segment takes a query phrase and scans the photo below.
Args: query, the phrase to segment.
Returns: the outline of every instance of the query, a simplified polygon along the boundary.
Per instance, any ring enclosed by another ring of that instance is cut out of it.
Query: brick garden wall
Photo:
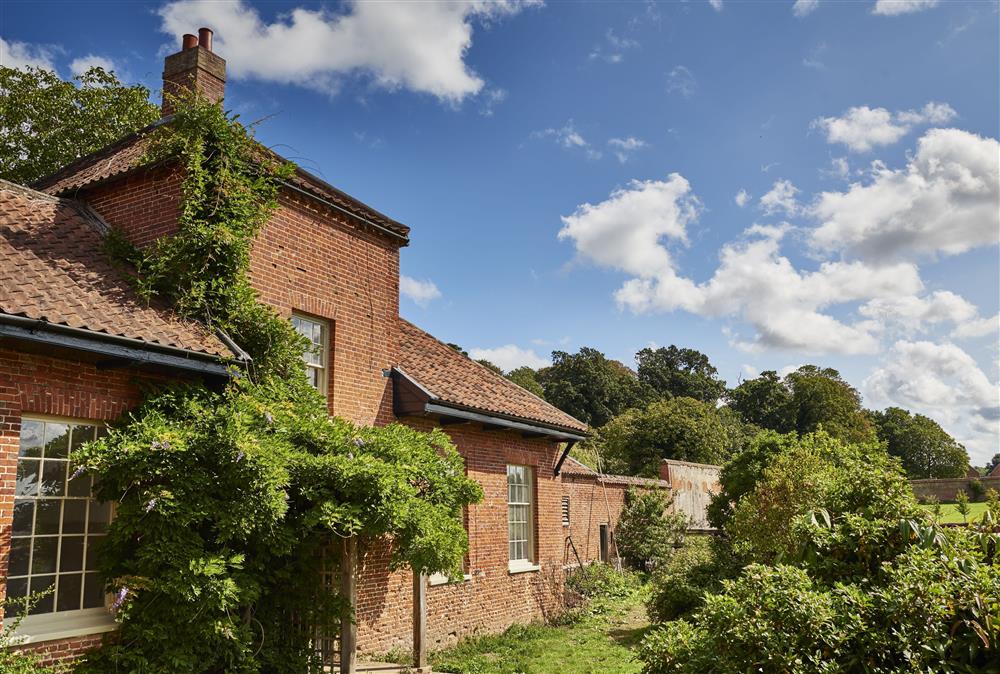
[[[977,496],[969,486],[973,479],[963,477],[948,479],[929,479],[909,480],[917,499],[926,500],[931,496],[941,502],[954,502],[957,491],[964,490],[970,498]],[[993,489],[1000,492],[1000,477],[983,477],[978,480],[982,485],[984,490]]]

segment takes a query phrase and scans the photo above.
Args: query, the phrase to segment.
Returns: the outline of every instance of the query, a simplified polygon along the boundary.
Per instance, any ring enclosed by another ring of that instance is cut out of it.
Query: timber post
[[[413,666],[416,672],[425,672],[429,671],[427,667],[427,577],[418,571],[414,570],[413,575]]]
[[[354,615],[357,599],[356,571],[357,555],[357,538],[352,536],[342,539],[341,572],[341,596],[349,602],[345,607],[341,619],[340,667],[339,674],[356,674],[357,626]]]

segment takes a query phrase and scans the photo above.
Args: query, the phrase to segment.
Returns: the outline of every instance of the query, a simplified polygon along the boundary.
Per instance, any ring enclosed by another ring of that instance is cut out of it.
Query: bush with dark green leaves
[[[662,564],[658,566],[651,576],[651,594],[646,604],[647,612],[653,622],[665,622],[686,616],[702,605],[706,593],[718,591],[724,579],[735,577],[740,571],[731,552],[728,542],[721,538],[694,537],[689,535],[680,547]]]
[[[683,539],[687,524],[687,518],[684,514],[670,511],[671,499],[667,494],[661,491],[629,489],[625,495],[624,504],[615,534],[615,539],[619,553],[630,566],[639,570],[647,571],[669,558],[675,548]]]

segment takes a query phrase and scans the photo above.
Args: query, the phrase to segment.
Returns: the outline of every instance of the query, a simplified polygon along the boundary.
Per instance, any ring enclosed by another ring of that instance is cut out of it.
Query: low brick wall
[[[942,502],[954,501],[957,492],[963,489],[971,499],[977,496],[969,486],[975,478],[961,477],[963,478],[937,479],[927,479],[911,480],[910,483],[917,498],[922,501],[934,498]],[[984,493],[986,489],[993,489],[1000,492],[1000,477],[984,477],[977,480],[982,484]]]

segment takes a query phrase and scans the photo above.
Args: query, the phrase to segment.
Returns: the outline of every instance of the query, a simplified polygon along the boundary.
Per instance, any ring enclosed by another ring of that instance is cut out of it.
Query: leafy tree
[[[148,101],[150,91],[141,85],[124,86],[115,75],[96,66],[73,78],[72,82],[63,81],[52,71],[37,68],[15,69],[0,66],[0,178],[22,184],[29,184],[90,153],[100,149],[160,118],[159,108]]]
[[[559,351],[552,352],[553,365],[538,372],[538,379],[543,388],[545,399],[558,408],[584,422],[596,427],[602,426],[629,408],[642,406],[650,397],[635,373],[620,363],[606,358],[604,354],[594,348],[584,347],[576,354]]]
[[[533,369],[527,366],[522,366],[507,373],[506,377],[511,381],[539,397],[544,399],[544,390],[537,377],[537,372]]]
[[[886,443],[889,453],[900,458],[910,479],[935,478],[953,478],[965,476],[968,470],[968,455],[964,447],[948,434],[934,420],[919,414],[914,414],[897,407],[891,407],[882,412],[871,412],[870,416],[875,425],[879,439]]]
[[[468,357],[469,353],[459,345],[455,343],[449,342],[445,344],[462,355]]]
[[[781,379],[775,371],[765,371],[759,377],[743,382],[728,394],[729,405],[738,412],[746,422],[782,433],[795,431],[801,434],[811,433],[821,428],[833,436],[851,442],[864,442],[875,438],[873,425],[862,409],[860,394],[844,380],[835,369],[805,365]]]
[[[989,475],[996,466],[1000,464],[1000,453],[996,453],[992,458],[990,462],[984,467],[983,472],[985,475]]]
[[[724,460],[728,437],[714,406],[691,398],[680,397],[654,402],[644,409],[631,409],[619,415],[600,430],[605,454],[614,458],[627,468],[628,474],[657,475],[661,459],[674,459],[705,463],[717,463]]]
[[[770,430],[759,433],[739,452],[732,456],[722,467],[719,478],[720,490],[713,498],[708,509],[708,518],[711,525],[719,530],[724,529],[732,515],[734,508],[741,498],[752,491],[775,456],[789,451],[795,446],[797,439],[794,434],[783,434]]]
[[[659,397],[688,397],[714,404],[726,390],[725,382],[718,377],[717,370],[710,362],[708,356],[694,349],[671,346],[657,349],[645,348],[636,353],[637,371],[640,382],[644,383]]]
[[[487,359],[477,359],[476,362],[482,365],[493,372],[499,375],[503,376],[503,370],[498,366],[493,363]]]
[[[675,546],[682,540],[687,524],[687,517],[682,513],[670,512],[671,499],[664,492],[649,490],[639,491],[630,488],[625,495],[624,504],[615,533],[615,539],[620,555],[633,567],[647,572],[650,567],[669,558]]]
[[[744,381],[728,393],[727,397],[729,406],[740,414],[743,420],[764,429],[785,433],[795,430],[794,415],[792,409],[792,393],[775,371],[764,371],[758,377]]]

